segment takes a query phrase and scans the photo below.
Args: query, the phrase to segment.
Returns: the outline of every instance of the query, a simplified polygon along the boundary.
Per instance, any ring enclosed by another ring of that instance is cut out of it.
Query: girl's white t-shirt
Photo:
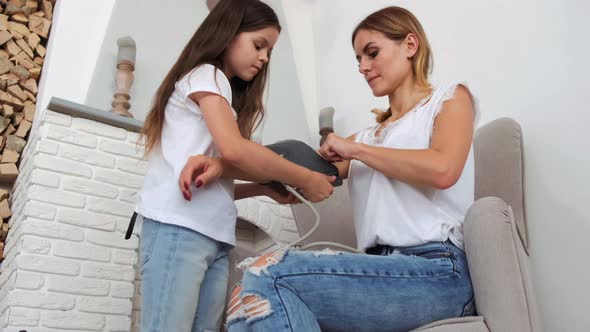
[[[463,248],[463,237],[462,226],[465,215],[474,200],[474,162],[472,145],[460,179],[452,187],[442,190],[431,187],[411,185],[389,177],[357,160],[351,161],[349,171],[349,192],[353,204],[354,218],[358,248],[363,251],[377,244],[395,246],[411,246],[423,244],[430,241],[445,241],[449,239],[459,247]],[[435,89],[429,98],[424,100],[416,107],[401,118],[389,124],[376,136],[378,125],[364,130],[357,134],[355,140],[368,145],[401,149],[426,149],[430,147],[435,118],[441,111],[444,102],[454,97],[456,87],[461,83],[455,82]],[[476,99],[472,96],[474,102],[475,120],[479,117]]]
[[[237,209],[234,203],[234,186],[233,179],[223,178],[200,188],[192,187],[192,201],[185,200],[179,187],[179,176],[189,156],[200,154],[218,158],[220,154],[207,127],[199,106],[188,97],[193,92],[209,92],[217,94],[226,99],[230,106],[232,102],[232,93],[230,84],[223,72],[212,65],[205,64],[196,68],[176,82],[174,90],[165,107],[165,117],[160,146],[154,150],[150,157],[143,185],[135,211],[143,216],[160,222],[187,227],[213,239],[230,244],[235,246],[235,229]]]

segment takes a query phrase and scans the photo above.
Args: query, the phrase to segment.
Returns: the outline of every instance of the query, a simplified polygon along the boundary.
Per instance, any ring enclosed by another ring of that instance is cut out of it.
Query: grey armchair
[[[464,226],[465,247],[474,289],[478,316],[450,319],[434,322],[413,331],[423,332],[537,332],[542,331],[529,271],[528,240],[524,205],[522,132],[518,123],[508,118],[501,118],[485,125],[478,130],[474,138],[475,170],[475,202],[466,215]],[[321,227],[305,242],[334,241],[354,246],[354,231],[346,187],[338,189],[329,201],[316,205],[322,218]],[[294,212],[300,233],[310,228],[313,220],[312,214],[303,207],[296,206]],[[241,258],[247,255],[241,248],[236,248],[230,256],[231,264]],[[230,267],[230,280],[237,280],[242,273]]]

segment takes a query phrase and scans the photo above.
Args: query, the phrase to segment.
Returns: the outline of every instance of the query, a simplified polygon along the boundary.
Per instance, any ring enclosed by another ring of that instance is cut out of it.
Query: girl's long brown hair
[[[276,13],[268,5],[258,0],[221,0],[212,10],[199,27],[181,53],[178,59],[167,74],[156,92],[153,103],[144,123],[140,136],[145,144],[145,152],[148,156],[154,149],[160,145],[165,115],[165,107],[175,88],[175,83],[181,78],[195,68],[203,64],[211,64],[223,71],[223,60],[226,50],[238,33],[255,31],[272,26],[282,31]],[[230,81],[232,89],[232,106],[238,114],[237,121],[242,136],[249,139],[252,133],[264,117],[264,107],[262,102],[264,91],[268,77],[268,65],[265,65],[253,80],[246,82],[237,77],[233,77]]]

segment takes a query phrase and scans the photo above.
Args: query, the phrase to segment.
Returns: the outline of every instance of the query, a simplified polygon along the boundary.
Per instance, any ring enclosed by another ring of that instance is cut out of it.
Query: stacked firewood
[[[4,243],[8,230],[8,220],[12,214],[8,200],[9,190],[18,174],[18,163],[34,118],[36,98],[38,89],[38,82],[46,53],[46,47],[52,20],[55,0],[0,0],[0,183],[4,189],[0,189],[0,217],[3,221],[0,225],[0,259],[2,259]]]

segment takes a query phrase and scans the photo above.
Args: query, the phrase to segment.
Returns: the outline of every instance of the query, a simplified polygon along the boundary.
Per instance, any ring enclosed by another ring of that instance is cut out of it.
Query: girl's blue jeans
[[[142,281],[141,294],[141,332],[164,331],[219,331],[223,313],[228,280],[228,255],[229,245],[216,241],[193,230],[144,218],[141,234],[140,257]]]

